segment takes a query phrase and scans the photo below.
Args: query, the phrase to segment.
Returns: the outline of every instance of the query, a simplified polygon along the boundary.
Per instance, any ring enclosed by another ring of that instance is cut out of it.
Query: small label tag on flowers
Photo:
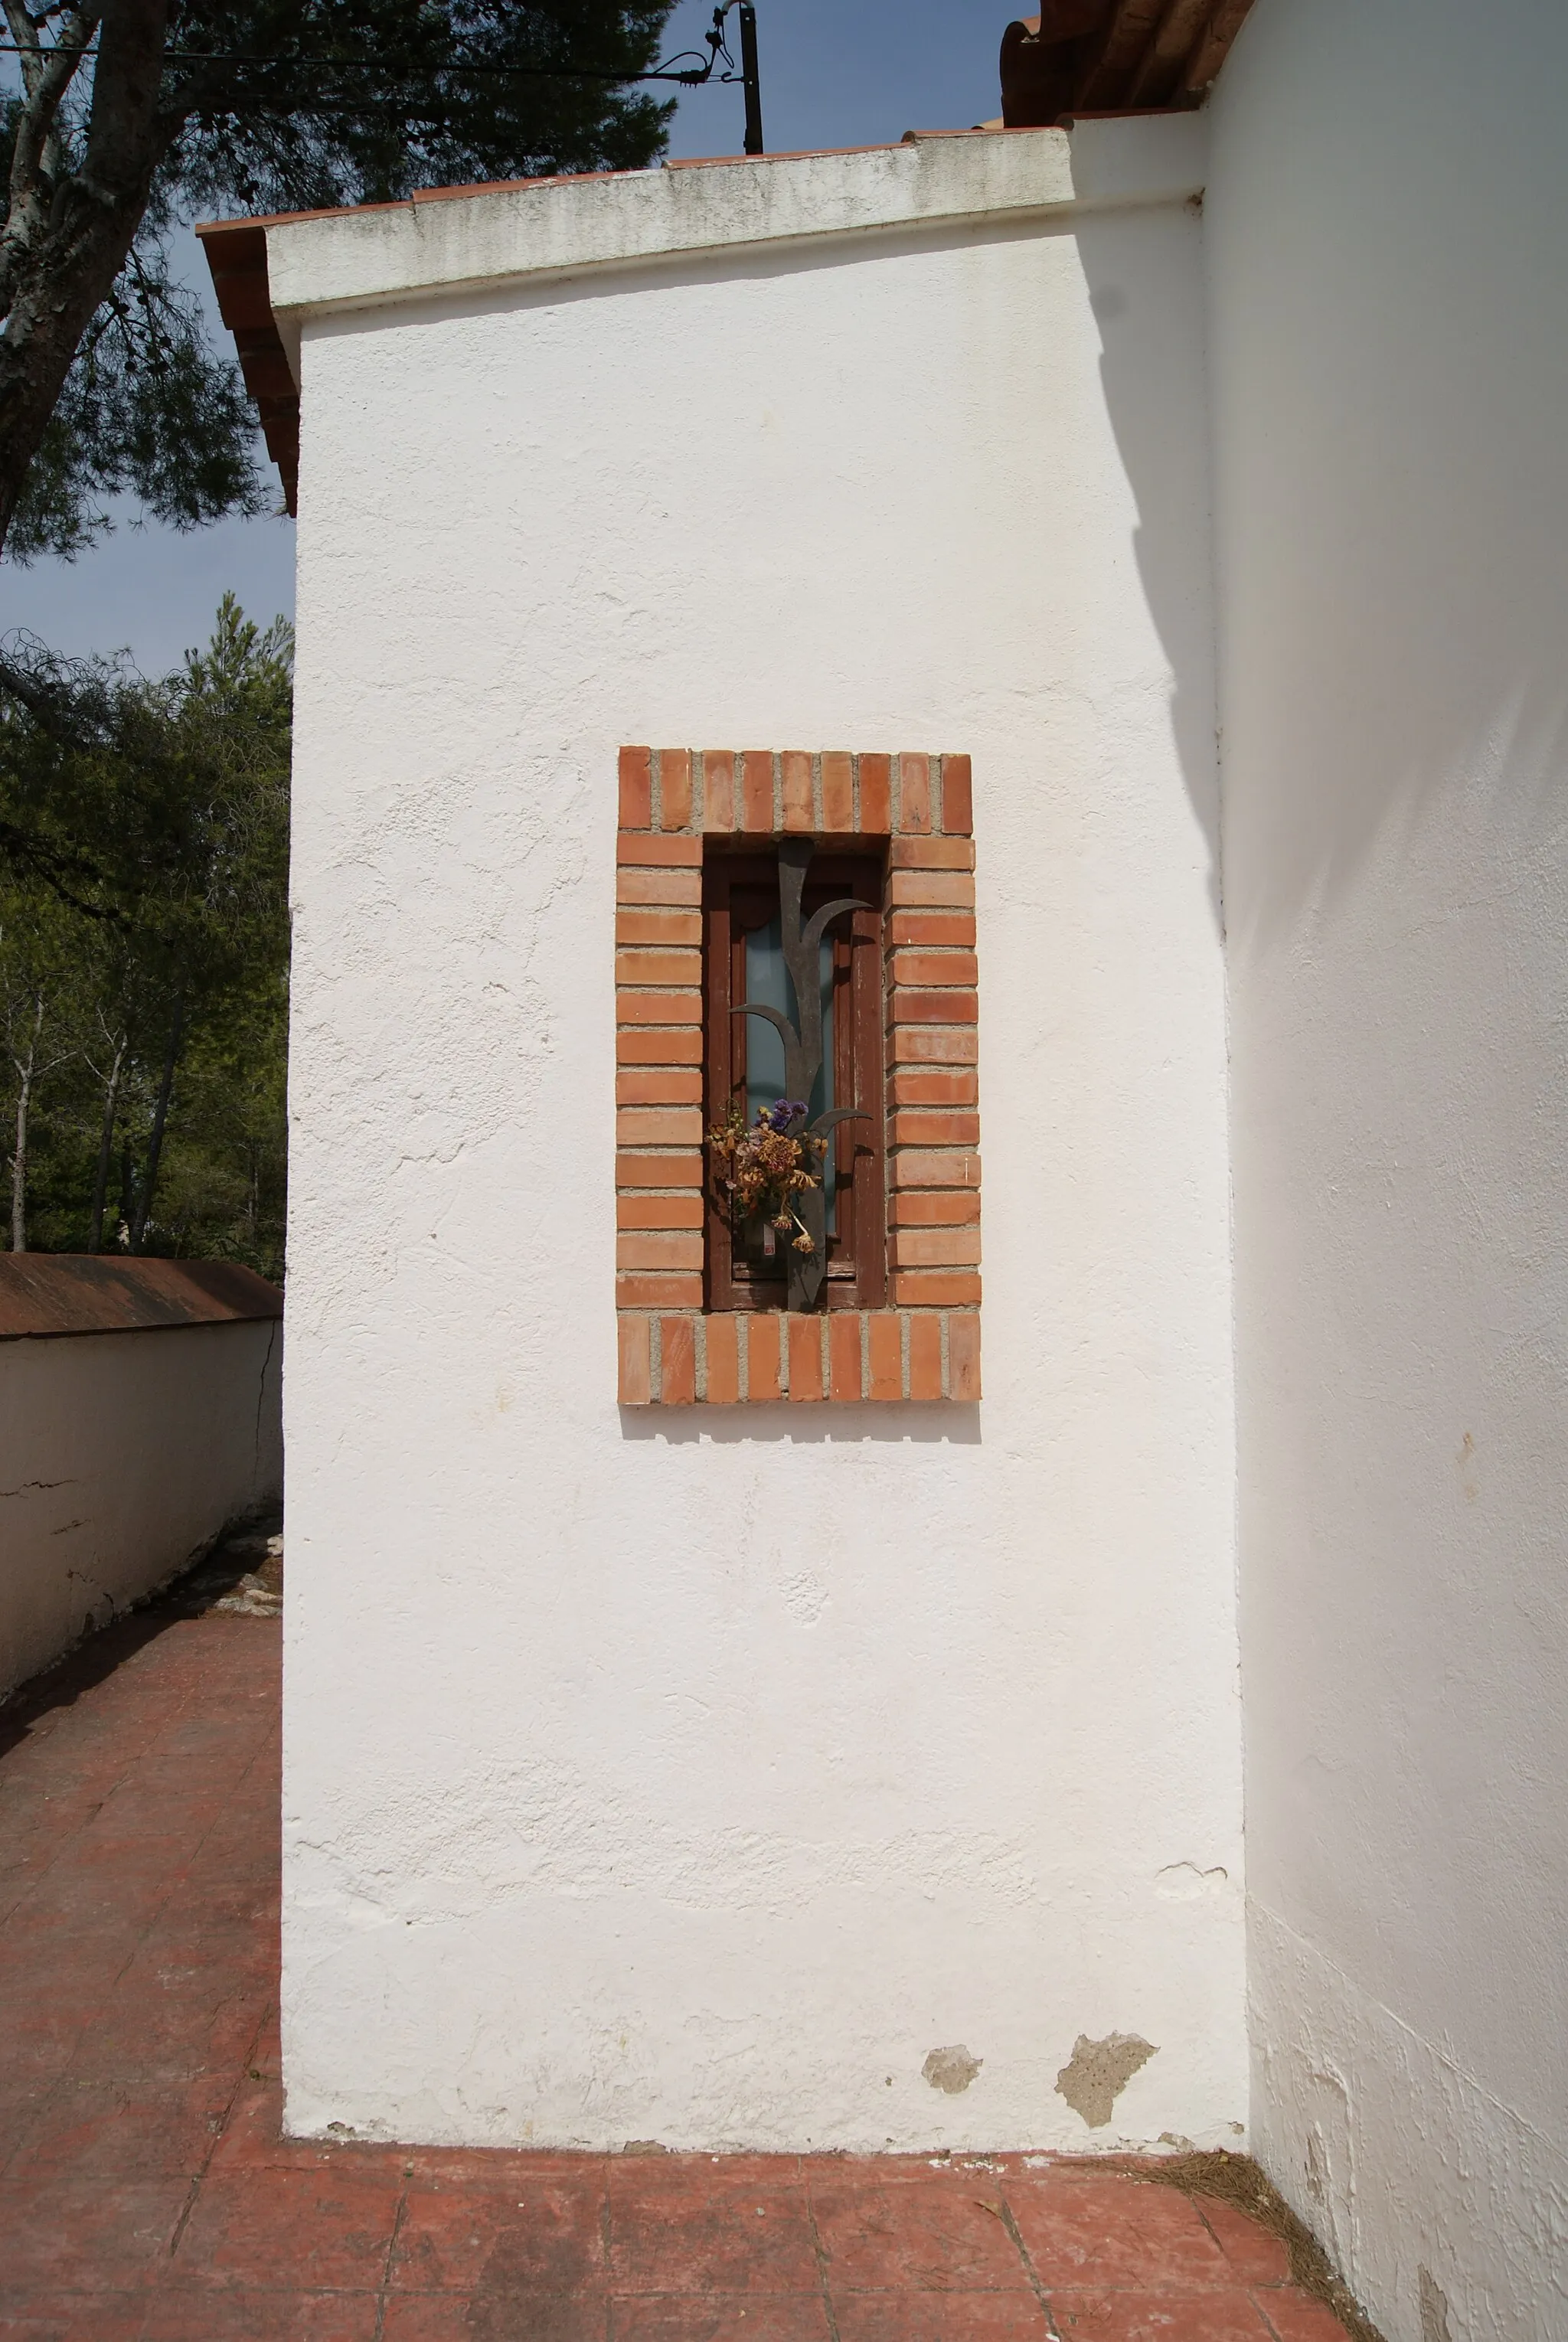
[[[763,1247],[764,1258],[774,1258],[776,1252],[776,1239],[774,1228],[770,1221],[764,1224],[763,1234]]]

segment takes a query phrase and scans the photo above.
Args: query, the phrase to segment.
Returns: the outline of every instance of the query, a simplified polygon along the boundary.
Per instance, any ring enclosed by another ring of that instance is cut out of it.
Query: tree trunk
[[[185,993],[183,985],[176,995],[149,1138],[145,1168],[131,1232],[131,1252],[141,1254],[155,1193],[173,1084],[183,1029]]]
[[[89,1251],[97,1255],[102,1249],[103,1229],[121,1073],[127,1045],[127,1037],[122,1035],[116,1042],[115,1054],[106,1081],[99,1153],[93,1197]]]
[[[26,1194],[28,1117],[38,1043],[43,1025],[45,1004],[41,993],[37,997],[33,1029],[25,1057],[13,1057],[18,1081],[15,1148],[12,1159],[11,1250],[16,1254],[26,1252]]]
[[[6,319],[0,338],[0,546],[11,525],[29,465],[41,445],[83,335],[121,270],[146,207],[154,175],[179,125],[160,115],[157,104],[166,23],[166,0],[109,0],[101,18],[85,151],[79,169],[66,171],[57,117],[69,75],[22,58],[26,93],[18,112],[7,216],[0,238],[0,310]]]

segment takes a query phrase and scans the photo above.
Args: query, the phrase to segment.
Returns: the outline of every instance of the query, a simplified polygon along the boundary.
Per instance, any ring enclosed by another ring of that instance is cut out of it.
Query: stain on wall
[[[964,2044],[932,2049],[922,2067],[923,2077],[932,2087],[951,2095],[960,2094],[968,2088],[981,2070],[984,2060],[974,2057]]]
[[[1448,2321],[1448,2303],[1445,2296],[1430,2271],[1423,2266],[1418,2266],[1418,2296],[1421,2322],[1422,2342],[1453,2342]]]
[[[1115,2100],[1129,2081],[1157,2052],[1157,2047],[1138,2037],[1114,2034],[1097,2041],[1080,2034],[1070,2060],[1059,2072],[1054,2087],[1092,2128],[1105,2127],[1112,2120]]]

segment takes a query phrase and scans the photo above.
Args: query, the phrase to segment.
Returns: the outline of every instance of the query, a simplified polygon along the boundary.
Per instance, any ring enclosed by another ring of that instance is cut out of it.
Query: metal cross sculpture
[[[823,1063],[823,1031],[820,957],[821,938],[830,923],[849,910],[874,907],[856,898],[839,898],[822,906],[802,926],[802,904],[805,876],[814,848],[809,839],[783,841],[778,848],[782,953],[794,991],[800,1030],[777,1010],[752,1002],[736,1005],[730,1013],[762,1017],[777,1028],[784,1048],[784,1096],[808,1101]],[[813,1247],[806,1254],[786,1245],[787,1306],[792,1311],[808,1309],[815,1303],[825,1271],[825,1183],[820,1179],[816,1186],[798,1191],[794,1206]],[[783,1136],[826,1139],[833,1127],[846,1118],[870,1118],[865,1110],[834,1107],[806,1124],[807,1106],[801,1106],[784,1126]]]

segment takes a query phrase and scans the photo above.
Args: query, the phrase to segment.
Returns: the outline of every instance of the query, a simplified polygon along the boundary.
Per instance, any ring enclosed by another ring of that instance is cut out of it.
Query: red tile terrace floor
[[[1283,2246],[1237,2211],[1133,2176],[1022,2159],[560,2156],[293,2142],[281,2137],[276,2013],[279,1630],[275,1619],[216,1610],[192,1587],[105,1631],[0,1714],[0,2336],[51,2342],[1343,2342],[1343,2327],[1289,2281]]]

